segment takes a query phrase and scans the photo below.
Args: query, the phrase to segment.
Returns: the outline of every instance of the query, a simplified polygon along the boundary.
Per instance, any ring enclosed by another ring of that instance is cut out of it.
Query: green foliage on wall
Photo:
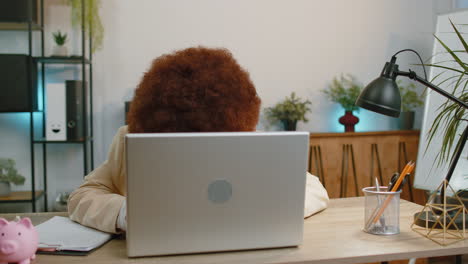
[[[104,29],[99,15],[99,11],[101,4],[101,0],[83,0],[85,4],[84,30],[88,35],[91,29],[92,51],[93,53],[98,50],[102,48],[104,33]],[[70,5],[72,9],[72,25],[75,27],[82,27],[82,0],[66,0]]]

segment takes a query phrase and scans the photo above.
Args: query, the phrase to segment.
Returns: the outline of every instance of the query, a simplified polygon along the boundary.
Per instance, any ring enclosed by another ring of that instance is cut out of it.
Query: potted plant
[[[65,45],[65,44],[67,40],[67,35],[66,33],[62,34],[60,30],[51,34],[53,34],[54,41],[56,45],[54,47],[52,56],[67,56],[68,54],[67,48]]]
[[[409,130],[413,129],[414,120],[415,112],[414,113],[415,108],[422,106],[424,102],[416,92],[416,86],[413,82],[406,85],[402,84],[402,80],[398,80],[397,82],[402,100],[401,101],[401,111],[399,119],[400,127],[401,130]]]
[[[339,122],[345,126],[345,132],[355,132],[354,126],[359,122],[359,118],[353,115],[353,111],[359,111],[359,107],[355,105],[355,99],[359,96],[362,86],[358,84],[355,77],[349,74],[345,75],[341,75],[340,78],[335,77],[329,87],[321,91],[333,102],[339,103],[343,107],[345,111],[345,115],[339,118]]]
[[[440,165],[447,162],[453,158],[456,151],[453,151],[453,146],[455,139],[461,125],[462,129],[467,129],[468,119],[468,111],[453,101],[448,99],[445,103],[440,106],[439,111],[428,133],[428,142],[426,150],[431,143],[434,136],[438,134],[438,131],[442,131],[443,135],[442,144],[440,151],[437,155],[437,164]],[[468,46],[467,42],[452,21],[450,21],[453,29],[463,47],[462,49],[453,49],[447,46],[442,40],[435,36],[436,40],[441,44],[452,59],[433,64],[427,64],[427,66],[442,68],[451,76],[439,81],[440,85],[445,82],[454,80],[454,88],[452,94],[456,94],[461,101],[468,103],[468,61],[466,61],[468,50]],[[463,144],[460,139],[455,145],[456,150]],[[458,56],[457,54],[466,55],[464,56]]]
[[[10,159],[0,159],[0,196],[9,196],[11,193],[11,183],[12,183],[16,185],[20,185],[24,184],[25,180],[24,176],[20,175],[17,171],[15,167],[15,163],[14,160]]]
[[[296,130],[297,121],[309,122],[305,115],[312,110],[308,107],[312,103],[308,100],[303,100],[297,96],[293,91],[290,96],[285,98],[284,100],[277,104],[273,107],[266,108],[265,111],[266,118],[272,123],[280,121],[283,125],[285,130],[290,131]]]

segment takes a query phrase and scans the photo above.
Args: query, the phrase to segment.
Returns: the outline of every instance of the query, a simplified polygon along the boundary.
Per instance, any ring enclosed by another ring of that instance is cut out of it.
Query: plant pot
[[[53,49],[52,56],[59,56],[63,57],[68,56],[68,52],[67,47],[62,45],[63,46],[55,45]]]
[[[0,197],[10,196],[11,194],[11,186],[9,182],[0,182]]]
[[[411,130],[413,129],[415,114],[414,110],[409,112],[402,112],[400,113],[399,122],[399,126],[400,130]]]
[[[345,126],[345,132],[355,132],[355,125],[359,122],[359,118],[353,115],[352,111],[345,111],[345,115],[339,118],[339,123]]]
[[[281,120],[282,124],[283,124],[284,130],[289,131],[295,131],[296,129],[297,124],[297,120]]]

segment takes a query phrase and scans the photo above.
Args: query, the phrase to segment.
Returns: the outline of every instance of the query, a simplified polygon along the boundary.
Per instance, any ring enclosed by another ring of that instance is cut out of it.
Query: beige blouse
[[[122,126],[118,131],[114,138],[109,152],[108,159],[101,165],[84,178],[84,183],[70,195],[68,202],[68,207],[69,217],[80,224],[111,233],[117,233],[116,224],[120,209],[125,199],[126,193],[126,173],[125,150],[125,135],[128,133],[127,126]],[[308,173],[307,177],[304,216],[308,217],[317,212],[326,208],[329,201],[328,194],[317,177]]]

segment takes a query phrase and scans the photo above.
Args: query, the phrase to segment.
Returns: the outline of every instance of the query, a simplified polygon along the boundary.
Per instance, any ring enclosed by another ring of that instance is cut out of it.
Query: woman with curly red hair
[[[154,60],[150,69],[143,77],[135,92],[128,115],[128,125],[120,128],[113,140],[108,158],[103,164],[86,176],[82,185],[69,196],[68,209],[70,218],[84,225],[112,233],[126,230],[126,206],[125,202],[126,188],[125,149],[124,138],[127,133],[188,132],[209,132],[254,131],[258,120],[261,101],[248,74],[236,61],[227,49],[213,49],[202,47],[183,49],[163,56]],[[308,216],[325,208],[328,203],[328,195],[316,176],[308,175],[307,179],[305,215]]]

